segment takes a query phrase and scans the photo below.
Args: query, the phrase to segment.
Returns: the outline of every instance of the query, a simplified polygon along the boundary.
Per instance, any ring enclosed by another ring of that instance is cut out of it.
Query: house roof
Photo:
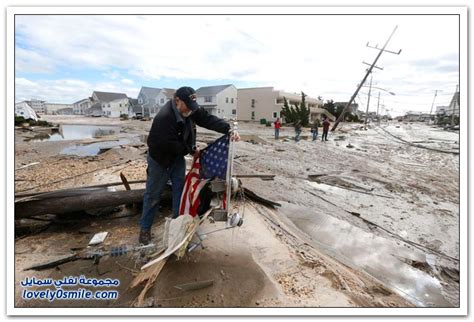
[[[79,104],[85,101],[88,101],[89,99],[90,98],[85,98],[80,100],[79,100],[71,104],[75,105],[73,104]]]
[[[163,90],[159,88],[146,87],[142,86],[144,87],[141,87],[140,93],[142,93],[149,98],[154,98],[159,95],[159,93]]]
[[[163,93],[168,99],[172,99],[176,91],[175,89],[167,88],[163,88],[162,93],[163,91]]]
[[[227,84],[229,85],[208,86],[206,87],[201,87],[196,91],[196,95],[199,96],[213,96],[217,95],[217,94],[230,86],[232,86],[232,84]]]
[[[134,106],[138,105],[138,99],[130,98],[129,97],[129,101],[132,106]]]
[[[121,98],[127,98],[127,95],[123,93],[104,92],[94,91],[93,94],[95,93],[100,102],[108,102]]]

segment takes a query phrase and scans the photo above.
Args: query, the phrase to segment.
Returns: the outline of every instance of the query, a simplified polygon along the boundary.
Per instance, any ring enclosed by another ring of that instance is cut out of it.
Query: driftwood
[[[137,190],[110,192],[112,191],[104,191],[80,194],[75,194],[71,196],[50,197],[42,199],[37,195],[35,200],[31,200],[15,203],[15,219],[25,218],[45,214],[64,214],[87,210],[120,205],[134,203],[138,203],[142,202],[145,189],[139,189]],[[162,194],[161,200],[171,200],[171,189],[167,187]]]
[[[260,196],[259,196],[255,193],[247,188],[244,187],[243,189],[244,191],[244,195],[251,200],[257,202],[273,209],[275,209],[275,207],[281,207],[281,204],[278,203],[264,198]]]

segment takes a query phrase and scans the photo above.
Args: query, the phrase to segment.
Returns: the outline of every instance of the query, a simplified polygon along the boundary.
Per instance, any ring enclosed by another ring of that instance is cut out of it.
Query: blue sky
[[[136,98],[141,86],[176,88],[185,85],[197,87],[232,83],[238,88],[258,86],[270,86],[289,92],[304,92],[314,97],[321,96],[326,100],[348,101],[367,68],[361,61],[372,62],[378,51],[366,47],[367,42],[382,45],[395,26],[399,26],[388,47],[393,50],[403,49],[401,55],[383,54],[378,64],[385,69],[373,73],[374,84],[397,94],[393,97],[382,90],[381,101],[393,116],[408,111],[429,111],[436,89],[438,93],[435,105],[448,105],[458,82],[459,31],[458,18],[452,15],[422,16],[231,16],[155,16],[151,15],[135,16],[75,16],[17,15],[15,21],[15,79],[16,101],[34,98],[60,103],[72,103],[90,95],[94,90],[121,92]],[[367,98],[363,90],[355,102],[365,106]]]

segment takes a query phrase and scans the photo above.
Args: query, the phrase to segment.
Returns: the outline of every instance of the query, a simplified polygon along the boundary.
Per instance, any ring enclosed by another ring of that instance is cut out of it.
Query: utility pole
[[[368,114],[370,102],[371,93],[372,83],[372,74],[371,76],[369,87],[369,89],[367,105],[365,118],[364,125],[365,129],[367,129]]]
[[[401,49],[397,52],[390,51],[386,50],[385,49],[390,40],[398,27],[399,26],[395,26],[395,27],[391,34],[382,48],[378,48],[378,46],[373,47],[368,45],[367,43],[367,47],[374,48],[379,50],[379,52],[374,61],[367,70],[366,74],[362,80],[346,106],[334,124],[331,130],[332,131],[334,131],[337,127],[339,123],[343,120],[345,114],[349,109],[350,106],[354,100],[358,93],[360,89],[363,85],[367,79],[368,75],[371,74],[372,71],[374,67],[379,68],[375,66],[382,53],[385,51],[390,53],[397,54],[397,55],[401,53]]]
[[[460,85],[457,85],[456,88],[456,90],[452,100],[453,104],[453,108],[451,120],[451,125],[454,126],[454,119],[456,107],[456,102],[459,107],[460,105],[459,101],[459,96],[457,95],[458,91],[458,86]],[[460,115],[459,116],[460,118]]]
[[[376,114],[379,125],[380,123],[379,111],[380,99],[380,90],[378,94],[377,110],[377,114]]]
[[[434,104],[437,94],[438,90],[435,90],[435,93],[431,107],[430,114],[430,119],[431,121],[431,117]]]

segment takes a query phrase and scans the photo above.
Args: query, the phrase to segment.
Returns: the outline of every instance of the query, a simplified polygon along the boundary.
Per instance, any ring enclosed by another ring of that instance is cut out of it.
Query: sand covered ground
[[[170,259],[148,295],[147,306],[160,307],[397,307],[420,306],[454,307],[459,305],[459,154],[459,134],[416,123],[394,123],[371,126],[366,130],[355,124],[345,124],[330,136],[327,142],[309,140],[309,128],[303,134],[305,139],[297,143],[292,140],[294,133],[291,128],[282,128],[279,141],[273,140],[273,129],[264,126],[241,122],[238,127],[243,140],[236,145],[235,172],[239,174],[274,174],[273,182],[250,177],[242,180],[242,184],[262,196],[282,204],[278,209],[270,209],[251,202],[240,203],[240,211],[244,217],[243,227],[211,233],[204,242],[205,249],[198,248],[180,260]],[[45,141],[25,140],[33,137],[31,131],[15,130],[15,188],[17,193],[52,190],[120,181],[119,175],[122,171],[130,181],[146,179],[145,146],[143,142],[152,122],[147,121],[55,116],[45,116],[52,123],[117,126],[120,131],[95,139]],[[110,232],[104,246],[136,243],[139,215],[133,215],[130,209],[121,209],[118,214],[84,220],[67,218],[43,231],[18,238],[15,244],[16,285],[32,272],[21,270],[36,263],[70,252],[71,248],[84,247],[95,232],[106,230]],[[35,273],[37,277],[56,277],[82,274],[121,278],[120,297],[117,301],[34,302],[21,299],[21,287],[16,287],[16,302],[19,307],[66,306],[129,307],[138,292],[127,288],[135,273],[139,259],[131,255],[116,258],[102,258],[96,266],[89,260],[83,260]],[[87,147],[92,143],[104,148],[104,154],[83,156],[63,153],[72,147]],[[187,292],[176,289],[174,285],[212,279],[212,285],[202,289]],[[217,134],[198,128],[200,147],[217,138]],[[224,224],[207,222],[202,226],[205,233],[222,228]],[[161,228],[159,218],[155,229]],[[164,206],[163,215],[170,210]],[[134,188],[144,187],[138,183]]]

